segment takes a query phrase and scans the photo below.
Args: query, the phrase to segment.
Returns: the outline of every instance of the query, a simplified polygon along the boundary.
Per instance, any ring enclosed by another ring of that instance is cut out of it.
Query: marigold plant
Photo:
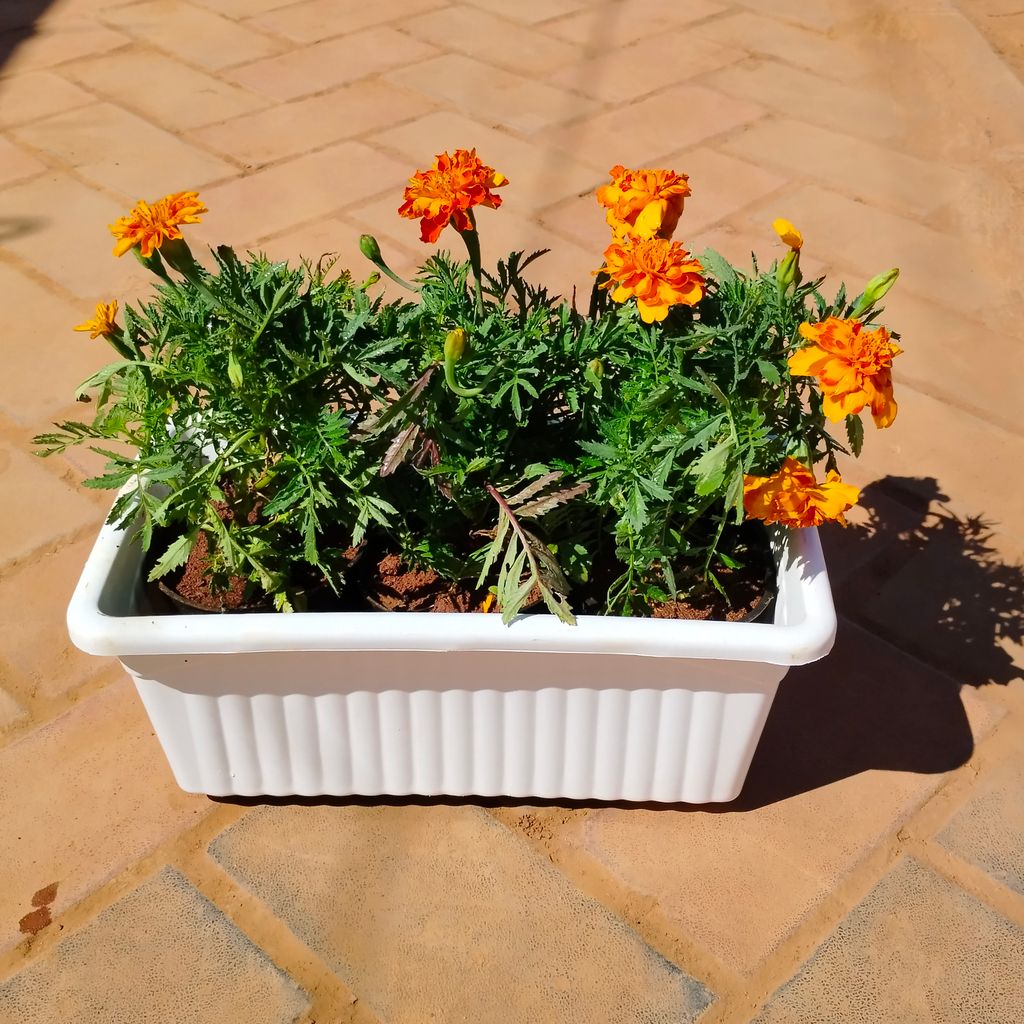
[[[194,257],[182,229],[208,212],[196,192],[178,192],[135,208],[111,226],[118,256],[131,251],[158,277],[154,298],[132,306],[104,301],[76,330],[107,339],[119,359],[82,385],[95,399],[91,422],[68,422],[38,439],[43,455],[85,442],[111,461],[90,486],[120,489],[110,517],[151,545],[150,575],[170,579],[191,567],[219,586],[285,610],[303,608],[320,587],[352,603],[352,576],[368,587],[384,564],[404,566],[442,592],[448,609],[499,610],[506,623],[528,609],[545,609],[571,623],[576,613],[673,615],[687,602],[733,602],[738,580],[762,580],[771,568],[767,530],[841,523],[859,493],[840,476],[840,458],[861,453],[865,410],[879,428],[896,419],[891,363],[901,350],[879,307],[899,271],[880,273],[851,301],[844,286],[826,294],[824,279],[803,280],[804,235],[783,216],[770,225],[786,248],[778,260],[740,268],[690,239],[674,241],[692,188],[687,174],[673,169],[614,167],[595,195],[610,235],[590,296],[559,296],[536,281],[537,253],[516,252],[484,265],[475,210],[501,208],[508,179],[471,149],[455,149],[412,174],[397,213],[419,223],[421,241],[434,245],[451,224],[466,252],[433,251],[410,281],[392,269],[373,236],[362,236],[359,247],[376,269],[367,275],[334,273],[329,257],[292,266],[218,245],[206,270]]]

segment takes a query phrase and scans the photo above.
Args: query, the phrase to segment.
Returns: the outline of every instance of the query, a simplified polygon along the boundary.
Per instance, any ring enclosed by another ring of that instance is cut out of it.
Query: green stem
[[[447,355],[443,361],[445,381],[449,389],[458,396],[464,398],[473,398],[479,396],[483,390],[482,386],[470,389],[464,388],[459,385],[455,377],[455,359]]]
[[[469,230],[460,232],[467,249],[475,281],[476,310],[479,317],[483,317],[482,269],[479,239],[474,216],[471,209],[468,214],[471,226]]]

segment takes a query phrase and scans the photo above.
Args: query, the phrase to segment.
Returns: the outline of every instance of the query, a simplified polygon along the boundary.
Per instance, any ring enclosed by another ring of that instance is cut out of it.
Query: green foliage
[[[658,602],[721,586],[717,573],[742,566],[749,553],[743,506],[744,475],[773,473],[790,454],[809,465],[847,451],[825,428],[819,391],[787,370],[801,322],[851,314],[844,288],[830,304],[817,281],[780,287],[775,266],[743,272],[711,250],[702,255],[708,290],[697,308],[673,306],[663,324],[644,325],[633,303],[614,304],[597,288],[586,313],[527,279],[543,253],[513,253],[488,274],[443,252],[428,259],[414,282],[415,302],[371,296],[377,275],[361,286],[323,266],[291,267],[221,247],[212,273],[191,265],[157,285],[155,299],[125,310],[117,360],[81,385],[94,400],[92,421],[63,423],[37,440],[46,455],[83,442],[109,459],[105,472],[85,485],[120,490],[110,520],[124,527],[137,519],[145,547],[161,536],[151,575],[158,578],[184,565],[201,534],[210,552],[209,571],[216,583],[240,575],[285,610],[314,578],[342,588],[346,549],[363,542],[398,550],[406,561],[493,592],[505,622],[535,605],[573,623],[572,603],[614,614],[645,614]],[[860,418],[848,418],[845,437],[855,455],[864,441]]]
[[[376,453],[350,441],[354,422],[368,412],[373,396],[367,382],[404,375],[404,362],[393,355],[404,320],[401,308],[381,314],[381,305],[343,275],[329,281],[324,270],[305,265],[296,270],[256,255],[243,260],[223,246],[215,255],[216,272],[157,286],[155,300],[125,310],[123,340],[138,358],[115,362],[86,381],[79,390],[96,394],[92,423],[61,423],[57,431],[37,438],[46,455],[84,441],[109,459],[105,472],[85,486],[127,490],[116,501],[110,519],[124,527],[138,517],[142,542],[148,549],[158,528],[172,538],[157,557],[151,576],[158,577],[184,564],[199,532],[206,533],[211,554],[209,570],[216,580],[239,574],[287,608],[291,593],[313,579],[324,579],[336,589],[344,582],[340,552],[361,540],[369,526],[386,526],[395,510],[366,485],[376,474]]]

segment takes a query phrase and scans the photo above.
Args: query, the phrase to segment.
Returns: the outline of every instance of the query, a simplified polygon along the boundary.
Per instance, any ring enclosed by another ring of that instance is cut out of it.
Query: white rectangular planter
[[[213,795],[467,795],[645,801],[725,802],[738,796],[779,682],[790,666],[818,660],[831,649],[837,624],[817,531],[779,531],[774,535],[780,582],[773,622],[739,623],[582,616],[573,628],[547,615],[524,616],[506,628],[497,615],[357,612],[217,615],[153,615],[141,581],[141,550],[125,533],[103,527],[67,611],[71,639],[84,652],[118,657],[133,678],[181,788]]]

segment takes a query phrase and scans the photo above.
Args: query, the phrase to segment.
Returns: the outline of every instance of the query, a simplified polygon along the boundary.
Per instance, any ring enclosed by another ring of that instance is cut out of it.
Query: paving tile
[[[327,214],[391,187],[400,195],[401,183],[408,173],[405,166],[395,159],[358,142],[343,142],[328,148],[229,182],[203,194],[210,211],[196,228],[195,237],[216,245],[223,243],[237,245],[254,238],[265,237]]]
[[[0,893],[0,948],[20,940],[18,921],[31,907],[32,893],[56,881],[59,889],[52,910],[54,917],[178,832],[194,824],[212,807],[207,798],[183,793],[176,785],[132,685],[125,678],[81,702],[55,720],[0,750],[0,817],[5,823],[0,842],[7,883]]]
[[[604,170],[618,163],[630,167],[656,167],[660,158],[757,119],[765,111],[753,103],[738,101],[700,86],[687,84],[664,89],[640,101],[545,131],[538,137],[574,156],[591,162]]]
[[[443,5],[447,0],[390,0],[388,4],[371,5],[358,0],[307,0],[281,8],[278,0],[278,9],[251,18],[247,22],[291,41],[303,44],[315,43],[340,35],[387,23],[406,28],[409,19],[416,15]],[[462,16],[463,27],[469,20]]]
[[[397,120],[419,120],[432,109],[431,103],[419,95],[398,88],[384,81],[370,79],[324,93],[223,122],[192,134],[204,144],[251,165],[259,165],[319,148],[332,142],[366,133]]]
[[[59,412],[73,411],[75,387],[114,357],[103,339],[90,340],[88,335],[73,332],[73,326],[91,317],[93,307],[86,305],[79,307],[50,292],[35,281],[5,264],[0,264],[0,294],[18,296],[19,301],[8,305],[5,328],[8,344],[0,386],[0,411],[13,421],[35,430],[43,430]],[[88,409],[82,405],[75,415],[88,415]]]
[[[457,113],[443,111],[431,114],[401,126],[381,131],[372,137],[373,142],[403,155],[407,162],[407,177],[416,169],[431,166],[434,155],[443,151],[451,152],[456,148],[475,148],[483,161],[505,175],[510,183],[500,192],[504,196],[502,208],[495,215],[499,218],[509,211],[526,218],[556,198],[592,190],[606,178],[598,167],[569,157],[536,143],[526,143],[506,133]],[[484,222],[492,219],[488,211],[480,215]],[[400,191],[396,196],[396,210],[401,201]]]
[[[689,27],[665,32],[625,47],[609,49],[570,66],[550,77],[551,83],[609,103],[617,104],[637,100],[649,94],[726,65],[746,55],[740,50],[702,38]]]
[[[512,5],[506,0],[468,0],[474,6],[528,24],[535,24],[579,10],[589,5],[589,0],[517,0]]]
[[[670,0],[613,0],[613,2],[596,3],[558,20],[544,23],[543,31],[569,42],[579,44],[591,54],[597,53],[613,45],[622,46],[664,31],[667,26],[677,26],[700,20],[722,12],[726,8],[712,0],[692,0],[684,5]]]
[[[1024,896],[1024,779],[1024,765],[1018,756],[1014,756],[979,781],[963,806],[935,839],[938,843],[957,856],[975,865],[1018,894]]]
[[[859,461],[844,460],[843,476],[858,486],[886,477],[908,492],[929,501],[941,495],[940,502],[962,518],[981,518],[993,529],[1021,539],[1020,510],[1024,501],[1024,482],[1005,470],[1024,461],[1024,441],[1019,434],[1012,434],[899,382],[898,375],[893,390],[900,407],[895,424],[884,430],[875,430],[869,421],[864,453]]]
[[[738,217],[737,227],[767,224],[785,208],[785,216],[803,231],[806,246],[815,246],[825,260],[859,271],[866,279],[894,265],[901,268],[900,289],[966,314],[998,309],[1013,300],[1013,293],[990,268],[991,254],[975,240],[938,231],[863,202],[852,200],[816,185],[802,185],[766,203],[760,203]]]
[[[194,0],[195,3],[210,10],[228,17],[240,20],[256,16],[272,10],[294,5],[294,0]]]
[[[82,930],[65,938],[48,958],[30,966],[0,986],[0,1014],[24,1024],[93,1024],[102,1020],[111,1024],[213,1024],[228,1020],[256,1024],[294,1024],[308,1007],[308,996],[174,869],[168,867],[100,914]]]
[[[268,105],[265,98],[196,70],[162,53],[141,46],[117,54],[66,65],[62,70],[62,74],[119,104],[131,107],[156,123],[175,130],[195,128],[258,110]],[[133,84],[130,90],[125,89],[126,82]]]
[[[85,498],[52,475],[38,459],[15,448],[0,445],[0,493],[4,494],[5,514],[0,524],[0,564],[23,559],[44,545],[50,545],[82,528],[98,521],[100,517],[94,507]]]
[[[785,985],[773,996],[755,1024],[789,1024],[793,1021],[828,1021],[832,1024],[932,1024],[937,1021],[1015,1024],[1024,1016],[1024,989],[1012,983],[1024,954],[1024,931],[949,882],[911,859],[903,860],[836,929],[793,980]]]
[[[278,57],[258,61],[233,70],[226,76],[234,81],[281,101],[285,101],[316,93],[394,68],[411,65],[437,54],[436,48],[387,27],[377,27],[299,49],[294,49]]]
[[[666,165],[688,173],[692,193],[686,202],[686,211],[676,235],[699,249],[702,232],[770,194],[775,193],[787,183],[786,177],[764,167],[761,162],[734,158],[702,145],[696,149],[681,150],[666,157]],[[774,238],[769,231],[771,222],[778,213],[756,225],[756,232],[771,242]]]
[[[282,807],[257,810],[214,842],[210,852],[240,883],[261,899],[328,964],[371,1011],[390,1024],[411,1024],[427,1020],[498,1020],[512,1024],[550,1018],[614,1024],[666,1024],[694,1020],[713,997],[702,985],[648,949],[624,924],[574,888],[567,879],[483,811],[468,807]],[[586,936],[586,957],[580,956],[580,936]]]
[[[25,123],[94,102],[94,97],[51,71],[39,71],[22,74],[12,78],[0,79],[0,128],[7,128],[17,124]]]
[[[810,71],[774,60],[754,57],[722,68],[701,79],[707,87],[740,99],[756,102],[781,114],[799,117],[818,126],[874,140],[899,141],[904,139],[914,113],[900,104],[898,97],[863,83],[852,86],[826,79]],[[804,4],[800,1],[805,10],[822,10],[822,6]]]
[[[47,170],[47,166],[37,158],[18,146],[4,138],[0,138],[0,187],[24,179],[34,176]]]
[[[697,26],[693,32],[702,39],[713,41],[733,49],[742,49],[749,53],[771,56],[787,63],[807,68],[825,78],[848,82],[857,82],[869,78],[874,67],[865,57],[865,51],[857,50],[850,42],[838,37],[829,37],[760,13],[742,12]]]
[[[17,625],[4,644],[3,655],[18,683],[19,692],[33,698],[53,698],[67,692],[103,671],[114,668],[114,661],[86,655],[75,649],[68,638],[64,623],[66,608],[95,538],[91,537],[34,560],[15,574],[0,575],[0,622]]]
[[[459,54],[447,54],[391,73],[387,76],[389,80],[408,89],[422,92],[439,100],[449,102],[459,110],[501,126],[527,133],[590,113],[596,107],[591,101],[543,82],[508,72]]]
[[[14,697],[4,689],[0,688],[0,733],[23,720],[27,713]]]
[[[83,299],[85,303],[109,296],[121,294],[130,283],[144,277],[138,264],[130,258],[118,261],[111,257],[113,242],[107,227],[128,209],[65,174],[50,172],[24,183],[0,190],[0,247],[18,256]]]
[[[958,766],[972,751],[971,726],[955,684],[853,626],[844,623],[836,650],[822,663],[793,670],[781,685],[740,801],[709,814],[695,809],[601,809],[588,815],[578,842],[631,890],[654,899],[672,925],[740,974],[754,970],[873,848],[886,841],[942,781],[941,772]],[[980,735],[995,722],[986,706],[973,698],[970,711]]]
[[[152,197],[189,188],[201,188],[204,184],[235,174],[235,166],[184,142],[140,117],[112,104],[100,103],[13,129],[14,136],[67,162],[90,180],[134,199],[141,196]]]
[[[281,43],[262,33],[255,31],[212,12],[178,0],[149,0],[149,2],[127,4],[105,12],[103,18],[109,24],[137,38],[145,39],[155,46],[207,69],[215,70],[267,57],[278,52],[283,48]]]
[[[456,49],[476,59],[526,75],[541,75],[571,63],[579,58],[579,48],[547,35],[539,29],[519,25],[482,10],[467,18],[465,8],[449,7],[403,21],[403,29],[415,36],[442,48]]]
[[[880,145],[790,119],[772,117],[734,134],[720,145],[724,151],[738,157],[777,168],[794,177],[809,178],[859,200],[890,208],[901,214],[924,217],[958,198],[962,189],[963,174],[952,167],[904,154],[893,147]]]
[[[830,32],[864,15],[864,7],[861,0],[830,0],[826,3],[807,4],[805,0],[773,0],[770,6],[771,15],[779,19],[824,32]],[[734,4],[758,13],[765,11],[763,0],[733,0]]]
[[[131,42],[130,36],[97,25],[93,19],[73,19],[56,26],[47,26],[21,39],[0,68],[0,76],[7,76],[49,68],[74,59],[95,54],[109,53]]]

